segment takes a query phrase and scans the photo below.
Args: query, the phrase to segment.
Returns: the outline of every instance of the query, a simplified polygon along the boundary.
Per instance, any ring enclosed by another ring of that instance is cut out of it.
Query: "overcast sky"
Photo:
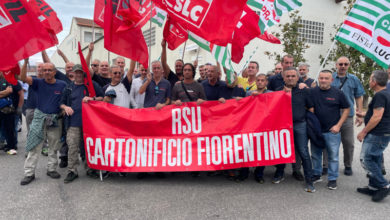
[[[63,31],[57,35],[60,44],[64,39],[69,33],[72,17],[79,17],[93,19],[94,4],[94,0],[45,0],[54,10],[61,21],[63,26]],[[42,62],[41,55],[40,53],[30,58],[30,63],[33,64],[36,62]],[[56,51],[56,46],[47,50],[49,55],[49,56]]]

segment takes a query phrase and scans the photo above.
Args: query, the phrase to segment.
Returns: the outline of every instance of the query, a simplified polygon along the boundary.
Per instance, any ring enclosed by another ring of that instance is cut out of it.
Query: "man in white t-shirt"
[[[127,77],[122,78],[122,72],[120,67],[116,65],[112,65],[110,69],[111,81],[112,82],[104,87],[105,94],[104,101],[119,106],[127,108],[130,108],[130,92],[133,72],[132,71],[128,71],[127,73]]]

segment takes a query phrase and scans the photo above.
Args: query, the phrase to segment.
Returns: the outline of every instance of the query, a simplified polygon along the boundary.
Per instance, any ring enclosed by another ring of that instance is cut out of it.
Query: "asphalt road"
[[[162,179],[154,177],[138,180],[134,173],[124,177],[114,176],[103,181],[87,177],[83,168],[79,169],[80,177],[70,184],[63,184],[66,169],[58,169],[62,176],[59,180],[50,179],[46,174],[47,157],[41,156],[36,173],[36,179],[30,184],[26,186],[21,186],[20,181],[23,177],[25,134],[25,127],[19,138],[19,155],[13,156],[0,152],[0,219],[174,219],[377,219],[390,219],[390,196],[380,203],[371,202],[371,198],[356,192],[357,187],[367,185],[368,181],[357,159],[360,152],[361,145],[356,139],[356,145],[354,165],[354,175],[350,177],[345,176],[341,173],[338,182],[338,189],[331,191],[326,188],[326,181],[316,184],[317,193],[308,193],[303,190],[303,182],[298,182],[291,177],[291,166],[286,167],[286,180],[277,185],[271,183],[271,178],[274,171],[273,167],[267,168],[265,172],[266,183],[260,184],[253,181],[253,177],[241,183],[230,181],[221,176],[210,177],[203,175],[197,179],[184,174],[179,174]],[[386,166],[390,174],[390,153],[388,149],[385,153]],[[341,163],[339,171],[343,172],[343,164]]]

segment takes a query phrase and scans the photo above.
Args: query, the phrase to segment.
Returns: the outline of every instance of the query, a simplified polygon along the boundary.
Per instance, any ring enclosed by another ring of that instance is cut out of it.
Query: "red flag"
[[[236,63],[240,62],[243,56],[244,51],[244,47],[252,40],[257,37],[268,42],[273,43],[280,44],[280,40],[271,34],[267,33],[261,34],[260,28],[258,24],[260,19],[259,15],[250,8],[246,6],[240,20],[237,24],[237,26],[234,32],[233,38],[231,44],[232,42],[232,61]]]
[[[168,16],[168,19],[164,27],[163,36],[165,40],[166,40],[168,44],[168,48],[171,50],[174,50],[188,39],[188,34],[186,30],[179,24],[173,21]]]
[[[94,17],[94,22],[100,26],[100,27],[104,28],[104,16],[105,0],[95,0]]]
[[[29,2],[31,6],[34,10],[38,17],[45,26],[46,27],[50,30],[51,30],[56,34],[60,33],[63,29],[62,24],[58,17],[57,16],[56,12],[43,0],[30,0]]]
[[[259,38],[265,41],[275,44],[281,44],[281,42],[278,38],[271,34],[266,31],[265,32],[265,33],[260,35]]]
[[[96,95],[95,90],[93,85],[91,76],[89,70],[89,69],[86,62],[83,54],[81,49],[80,42],[78,42],[78,50],[82,67],[85,73],[86,73],[86,77],[84,79],[84,83],[87,88],[87,89],[89,93],[89,97],[95,97]]]
[[[15,66],[10,69],[6,70],[3,70],[3,75],[7,82],[13,85],[17,85],[18,82],[15,76],[15,75],[19,75],[20,73],[20,68],[18,64],[15,65]]]
[[[240,19],[243,10],[246,5],[247,0],[184,0],[180,1],[174,0],[154,0],[154,3],[159,7],[168,12],[168,13],[173,20],[182,25],[183,28],[192,32],[210,42],[222,46],[226,46],[231,41],[232,35],[237,23]]]
[[[0,1],[0,48],[2,52],[0,55],[0,69],[8,69],[13,67],[18,61],[29,57],[30,56],[55,45],[58,43],[56,36],[49,33],[42,23],[39,20],[30,5],[26,1],[18,0],[11,1]]]
[[[124,18],[120,16],[117,12],[118,6],[115,2],[117,0],[108,0],[105,8],[104,31],[105,38],[104,43],[106,49],[112,52],[139,62],[146,68],[148,67],[148,51],[147,47],[140,25],[133,27],[124,28],[125,24],[124,20],[128,22],[129,17]]]

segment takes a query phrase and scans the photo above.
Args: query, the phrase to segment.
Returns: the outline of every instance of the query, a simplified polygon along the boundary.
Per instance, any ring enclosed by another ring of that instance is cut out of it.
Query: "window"
[[[84,33],[84,41],[85,43],[89,43],[92,42],[92,32],[86,31]]]
[[[104,35],[101,33],[95,33],[95,40],[101,39],[100,38]]]
[[[300,41],[304,40],[308,43],[317,44],[323,44],[324,24],[325,23],[312,21],[302,19],[299,23],[301,24],[301,26],[298,30],[300,34],[299,38],[298,38]]]
[[[156,34],[155,27],[152,27],[152,28],[145,31],[143,33],[147,46],[149,47],[149,42],[150,43],[152,44],[150,46],[154,46],[156,42],[155,43],[156,39],[156,35],[155,37]]]

